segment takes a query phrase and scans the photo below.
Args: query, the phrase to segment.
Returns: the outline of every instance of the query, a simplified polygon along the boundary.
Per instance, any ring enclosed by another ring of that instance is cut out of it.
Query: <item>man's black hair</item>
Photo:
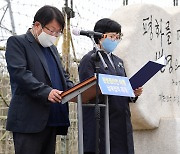
[[[103,18],[96,22],[94,29],[95,32],[99,32],[104,34],[108,32],[112,32],[121,33],[121,25],[115,21],[111,19],[107,18]],[[95,38],[95,42],[98,43],[99,43],[99,39]]]
[[[54,19],[58,22],[61,27],[62,31],[64,28],[64,23],[65,25],[64,17],[61,11],[57,8],[53,6],[46,5],[44,6],[38,10],[34,17],[33,25],[36,21],[37,21],[41,23],[42,27],[43,27],[49,23]]]

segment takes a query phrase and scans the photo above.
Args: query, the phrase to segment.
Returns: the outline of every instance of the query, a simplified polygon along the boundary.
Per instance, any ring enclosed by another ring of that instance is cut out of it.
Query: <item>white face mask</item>
[[[37,37],[39,41],[40,44],[44,47],[49,47],[55,44],[55,43],[57,39],[57,37],[50,35],[46,33],[42,30],[41,34]]]

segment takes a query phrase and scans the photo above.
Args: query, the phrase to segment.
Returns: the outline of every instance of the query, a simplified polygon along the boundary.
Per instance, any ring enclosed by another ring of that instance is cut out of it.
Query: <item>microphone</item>
[[[73,34],[77,36],[82,35],[89,37],[93,36],[95,38],[103,38],[104,36],[102,33],[98,32],[90,31],[86,31],[77,29],[73,29],[72,32]]]

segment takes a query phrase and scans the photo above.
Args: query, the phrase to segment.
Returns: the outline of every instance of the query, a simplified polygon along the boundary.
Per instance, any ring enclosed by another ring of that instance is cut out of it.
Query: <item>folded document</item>
[[[162,56],[161,58],[154,62],[152,61],[147,62],[140,70],[129,79],[130,83],[131,83],[132,89],[135,89],[142,86],[150,79],[161,69],[166,65],[166,63],[165,56]]]

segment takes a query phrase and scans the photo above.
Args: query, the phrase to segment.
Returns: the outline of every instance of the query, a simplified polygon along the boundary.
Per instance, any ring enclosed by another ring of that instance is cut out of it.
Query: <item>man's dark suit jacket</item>
[[[48,100],[48,96],[51,90],[52,90],[51,85],[50,73],[49,73],[47,64],[44,55],[37,42],[29,30],[26,34],[17,36],[13,36],[8,39],[7,44],[6,55],[5,53],[6,58],[7,66],[10,76],[10,80],[12,93],[12,97],[9,108],[7,121],[7,125],[6,129],[10,131],[24,133],[34,133],[42,131],[46,127],[49,115],[50,108],[50,104],[51,104]],[[73,83],[69,79],[68,75],[65,72],[60,61],[60,56],[59,58],[58,52],[55,46],[51,46],[50,48],[54,56],[58,66],[64,90],[65,90],[73,86]]]

